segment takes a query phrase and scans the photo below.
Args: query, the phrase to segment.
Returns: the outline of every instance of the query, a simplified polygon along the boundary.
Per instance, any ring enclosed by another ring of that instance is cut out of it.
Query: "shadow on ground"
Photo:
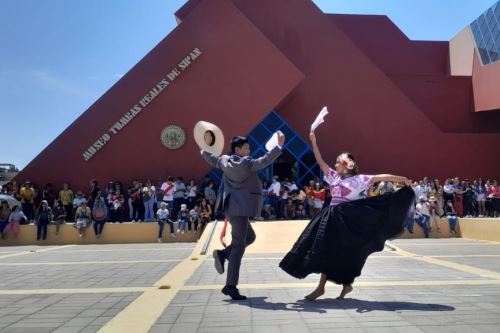
[[[299,312],[308,312],[325,313],[329,310],[341,309],[343,310],[354,309],[359,313],[365,313],[373,311],[390,311],[394,312],[405,311],[424,311],[428,312],[445,311],[452,311],[456,309],[451,306],[436,304],[421,303],[394,301],[371,301],[348,298],[343,300],[331,299],[323,299],[312,302],[301,300],[289,303],[275,302],[268,302],[266,297],[249,297],[247,300],[235,302],[230,300],[225,300],[225,302],[235,303],[255,309],[292,311]]]

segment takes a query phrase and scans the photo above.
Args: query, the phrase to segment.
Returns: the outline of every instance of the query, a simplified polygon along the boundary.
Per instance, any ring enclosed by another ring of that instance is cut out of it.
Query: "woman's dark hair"
[[[354,161],[354,168],[351,170],[347,169],[347,171],[346,176],[349,177],[354,176],[359,174],[359,171],[357,163],[355,158],[353,154],[349,152],[344,152],[339,155],[345,154],[349,157],[348,158]]]
[[[248,144],[249,142],[247,138],[246,137],[238,136],[233,138],[231,142],[231,149],[234,154],[236,148],[240,148],[241,149],[244,144]]]

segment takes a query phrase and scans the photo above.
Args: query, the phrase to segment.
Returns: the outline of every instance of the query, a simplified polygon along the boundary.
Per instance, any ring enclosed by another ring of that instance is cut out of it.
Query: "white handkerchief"
[[[277,145],[278,147],[278,134],[279,133],[275,132],[265,145],[266,150],[269,151],[273,150]]]
[[[324,122],[324,117],[328,114],[328,110],[326,106],[322,108],[322,109],[311,126],[311,132],[314,132],[318,126]]]

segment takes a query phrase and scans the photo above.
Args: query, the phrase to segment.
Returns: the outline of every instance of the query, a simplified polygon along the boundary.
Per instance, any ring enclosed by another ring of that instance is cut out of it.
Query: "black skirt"
[[[313,217],[291,250],[280,263],[280,267],[289,274],[300,279],[304,278],[311,273],[323,273],[327,275],[327,279],[338,284],[351,284],[357,276],[359,276],[368,256],[374,252],[382,251],[386,240],[399,236],[404,230],[404,224],[408,211],[414,200],[414,191],[409,187],[405,187],[396,192],[344,203],[334,207],[330,206],[324,208]]]

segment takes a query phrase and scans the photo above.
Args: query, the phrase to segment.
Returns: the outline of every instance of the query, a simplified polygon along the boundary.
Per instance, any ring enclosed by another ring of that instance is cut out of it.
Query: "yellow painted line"
[[[163,277],[154,284],[155,288],[147,290],[112,319],[97,332],[101,333],[120,333],[124,332],[147,333],[155,323],[170,303],[195,271],[203,262],[206,256],[199,254],[210,232],[206,230],[196,246],[193,250],[191,256],[181,262]],[[170,289],[159,289],[160,286],[168,287]],[[191,260],[195,258],[198,260]]]
[[[0,261],[0,266],[22,266],[43,265],[77,265],[100,264],[124,264],[147,263],[154,263],[177,262],[181,262],[182,260],[133,260],[129,261],[97,261],[75,262],[42,262],[20,263],[1,263]]]
[[[77,245],[65,245],[63,246],[59,246],[51,247],[47,248],[35,249],[28,251],[24,251],[0,256],[0,260],[1,259],[12,257],[25,255],[43,252],[52,251],[59,249],[76,246]]]
[[[357,287],[387,287],[410,286],[436,286],[459,285],[500,285],[500,280],[488,280],[474,279],[472,280],[433,280],[411,281],[406,280],[384,281],[356,281],[354,285]],[[313,288],[317,287],[317,282],[313,283],[280,283],[258,284],[239,284],[238,288],[242,290],[245,289],[288,289],[309,288]],[[182,291],[221,290],[221,285],[190,285],[182,287]],[[328,282],[329,285],[334,286],[334,283]]]
[[[396,249],[395,253],[404,257],[410,257],[414,259],[441,266],[460,271],[468,273],[477,275],[482,277],[500,280],[500,273],[483,269],[482,269],[467,265],[455,263],[427,256],[419,256],[410,252],[405,251],[398,247],[393,244],[390,244]]]
[[[38,289],[4,290],[0,290],[0,295],[22,295],[45,294],[83,294],[106,293],[120,293],[143,292],[153,287],[117,287],[115,288],[95,288],[57,289]]]

